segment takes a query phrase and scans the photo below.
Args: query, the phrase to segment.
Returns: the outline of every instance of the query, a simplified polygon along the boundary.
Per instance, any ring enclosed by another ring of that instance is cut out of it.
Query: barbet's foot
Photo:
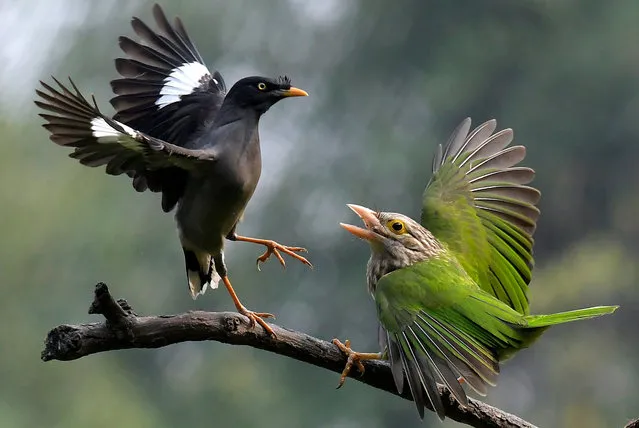
[[[348,357],[344,370],[342,372],[337,388],[338,389],[342,387],[354,364],[360,373],[360,376],[364,374],[365,368],[362,362],[364,360],[377,360],[382,359],[382,353],[360,353],[352,350],[350,344],[350,340],[347,340],[343,343],[336,338],[331,341],[335,345]]]
[[[258,257],[256,262],[259,271],[260,264],[269,259],[271,255],[275,255],[275,256],[283,267],[287,267],[285,261],[281,254],[282,252],[295,259],[312,268],[312,264],[304,257],[296,253],[307,252],[306,248],[298,247],[286,246],[272,240],[253,238],[236,235],[231,239],[238,241],[248,242],[266,246],[266,251]]]

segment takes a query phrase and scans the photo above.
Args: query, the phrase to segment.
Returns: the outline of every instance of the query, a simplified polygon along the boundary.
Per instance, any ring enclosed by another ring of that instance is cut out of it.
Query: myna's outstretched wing
[[[159,31],[155,32],[141,20],[135,16],[132,20],[133,31],[141,38],[142,44],[122,35],[119,40],[120,47],[129,57],[115,59],[116,68],[122,77],[111,82],[115,97],[110,100],[117,112],[114,119],[154,137],[182,146],[191,138],[196,130],[217,113],[224,99],[226,92],[225,82],[219,72],[211,73],[208,69],[186,31],[180,19],[176,17],[174,25],[170,24],[160,6],[156,4],[153,8],[153,14]]]
[[[50,139],[57,144],[75,148],[70,157],[77,159],[83,164],[92,167],[106,165],[106,173],[113,175],[126,174],[133,178],[133,186],[139,191],[146,190],[147,178],[159,173],[171,175],[174,183],[183,182],[190,171],[196,170],[198,163],[215,161],[214,156],[209,150],[190,150],[147,135],[102,114],[96,105],[90,105],[71,80],[73,92],[54,79],[58,85],[59,90],[41,81],[41,84],[46,91],[36,90],[37,95],[42,99],[34,101],[40,108],[56,114],[40,114],[47,122],[44,126],[51,134]],[[166,189],[162,187],[150,187],[150,191],[163,191],[163,208],[173,208],[166,200],[168,193],[172,203],[175,198],[174,189]]]

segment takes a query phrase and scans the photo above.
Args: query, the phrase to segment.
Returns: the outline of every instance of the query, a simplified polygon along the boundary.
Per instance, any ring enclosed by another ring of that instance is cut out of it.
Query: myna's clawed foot
[[[312,268],[312,264],[304,257],[298,254],[300,252],[307,252],[306,248],[286,246],[278,243],[272,240],[253,238],[236,235],[231,238],[233,240],[253,243],[266,246],[266,250],[262,255],[257,258],[257,265],[259,270],[259,265],[269,259],[271,255],[275,255],[275,256],[283,267],[287,267],[285,261],[280,252],[284,253],[308,266]]]
[[[260,324],[269,335],[275,339],[276,335],[273,330],[264,320],[264,318],[275,318],[274,314],[266,313],[254,312],[247,309],[244,306],[240,305],[237,309],[239,313],[249,318],[251,327],[254,327],[256,323]]]
[[[350,344],[350,340],[347,340],[343,343],[336,338],[331,341],[335,345],[348,357],[344,370],[342,372],[337,388],[338,389],[342,387],[354,364],[356,365],[360,373],[360,376],[364,374],[365,368],[361,361],[364,360],[373,360],[382,359],[381,353],[361,353],[352,351]]]
[[[273,241],[267,241],[263,244],[267,247],[266,251],[262,255],[258,257],[256,262],[259,271],[260,267],[260,263],[266,262],[271,255],[275,255],[278,260],[283,267],[286,267],[285,261],[280,253],[280,251],[296,259],[312,268],[312,264],[304,257],[296,253],[299,252],[308,252],[304,247],[292,247],[283,245]]]
[[[233,301],[238,312],[243,315],[249,318],[250,324],[251,327],[255,327],[256,323],[261,325],[264,329],[271,337],[275,338],[276,336],[273,330],[264,320],[264,318],[275,318],[273,314],[267,313],[254,312],[247,309],[240,301],[232,286],[228,277],[223,275],[222,280]]]

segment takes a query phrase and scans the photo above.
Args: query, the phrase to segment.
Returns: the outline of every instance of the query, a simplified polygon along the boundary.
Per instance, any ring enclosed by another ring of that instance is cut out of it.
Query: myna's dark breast
[[[222,249],[224,238],[239,220],[258,183],[261,172],[261,160],[258,143],[242,156],[235,158],[226,158],[220,162],[216,162],[214,168],[202,177],[194,177],[190,179],[177,211],[176,218],[182,235],[192,243],[202,249],[214,254]]]

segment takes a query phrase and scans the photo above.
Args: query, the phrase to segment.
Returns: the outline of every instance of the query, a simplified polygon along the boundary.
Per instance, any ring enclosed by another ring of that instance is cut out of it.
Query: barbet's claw
[[[340,351],[347,355],[347,362],[341,374],[339,383],[336,389],[338,389],[342,387],[352,368],[355,364],[361,377],[365,371],[365,366],[363,365],[362,360],[368,360],[381,359],[381,353],[360,353],[352,350],[350,340],[345,340],[344,344],[338,339],[334,338],[331,342],[338,347]]]

